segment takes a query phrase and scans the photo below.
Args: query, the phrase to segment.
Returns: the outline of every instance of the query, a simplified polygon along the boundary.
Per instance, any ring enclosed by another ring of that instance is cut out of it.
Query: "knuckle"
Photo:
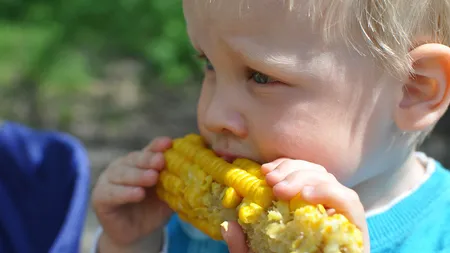
[[[317,170],[321,171],[326,172],[328,173],[327,169],[323,166],[322,165],[318,165],[316,164],[315,166]]]
[[[291,159],[281,162],[280,165],[275,169],[283,172],[287,172],[291,173],[292,171],[296,171],[300,170],[301,166],[299,166],[298,162],[294,160],[289,160]]]
[[[147,167],[150,163],[152,156],[153,158],[153,153],[143,152],[144,153],[140,153],[140,154],[136,160],[136,166],[141,167]]]
[[[308,183],[314,185],[319,188],[326,188],[330,186],[330,181],[328,177],[326,176],[324,177],[322,173],[318,174],[317,175],[317,176],[311,178]]]
[[[310,166],[307,166],[313,170],[319,171],[322,172],[327,172],[328,174],[328,172],[324,166],[317,164],[313,163],[309,163],[308,161],[308,165]]]
[[[149,151],[150,151],[156,147],[163,141],[164,141],[165,138],[160,136],[156,137],[144,148],[144,150]]]
[[[350,200],[350,201],[358,203],[360,202],[360,198],[356,191],[355,191],[352,189],[347,188],[347,193],[348,191],[347,195]]]
[[[126,155],[125,160],[128,162],[133,164],[136,163],[138,156],[139,158],[140,152],[138,151],[134,151],[130,152],[130,153]]]
[[[303,161],[299,160],[288,159],[282,162],[282,163],[286,164],[286,166],[297,168],[301,167],[302,163],[302,162]]]
[[[298,171],[294,171],[286,175],[285,180],[290,181],[288,182],[293,182],[300,181],[296,179],[300,176],[300,172],[297,170]]]
[[[105,173],[107,174],[111,173],[113,171],[122,164],[125,158],[126,157],[121,157],[117,159],[110,163],[107,167],[104,172],[105,175]]]
[[[127,180],[128,176],[128,174],[126,168],[122,165],[117,165],[113,173],[109,173],[107,176],[107,181],[110,182],[115,183],[119,183]]]
[[[326,172],[327,178],[332,181],[336,181],[337,183],[337,179],[332,173]]]

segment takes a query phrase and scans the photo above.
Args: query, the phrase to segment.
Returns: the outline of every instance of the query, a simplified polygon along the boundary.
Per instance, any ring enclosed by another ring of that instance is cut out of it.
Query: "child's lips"
[[[226,161],[230,163],[231,163],[238,158],[240,157],[238,156],[225,151],[215,150],[214,149],[214,153],[219,157],[220,157]]]
[[[229,163],[233,163],[237,158],[238,157],[228,156],[221,156],[221,158]]]

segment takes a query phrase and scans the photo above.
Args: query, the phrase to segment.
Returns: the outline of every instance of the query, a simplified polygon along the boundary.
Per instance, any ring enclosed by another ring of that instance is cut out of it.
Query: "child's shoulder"
[[[431,158],[426,157],[423,153],[418,153],[418,157],[427,163],[427,176],[424,180],[421,185],[399,199],[388,208],[375,214],[368,214],[368,221],[371,239],[371,244],[372,252],[431,252],[435,253],[444,252],[450,252],[450,238],[446,235],[450,234],[450,228],[444,224],[450,223],[450,197],[450,171],[445,168],[441,163]]]

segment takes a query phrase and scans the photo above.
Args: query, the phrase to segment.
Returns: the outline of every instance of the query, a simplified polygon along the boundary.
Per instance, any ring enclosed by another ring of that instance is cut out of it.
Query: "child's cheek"
[[[282,133],[275,133],[272,135],[261,135],[266,137],[260,140],[271,145],[260,145],[262,148],[261,152],[265,160],[272,160],[281,157],[287,157],[293,159],[303,160],[323,166],[328,172],[332,174],[340,181],[347,181],[353,174],[359,165],[361,155],[359,145],[353,142],[350,146],[344,134],[334,133],[331,137],[320,133],[320,130],[315,131],[311,130],[308,134],[300,134],[294,135]]]

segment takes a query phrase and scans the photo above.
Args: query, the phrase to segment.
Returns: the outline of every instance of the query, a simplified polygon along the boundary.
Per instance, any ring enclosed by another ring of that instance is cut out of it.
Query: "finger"
[[[295,160],[286,160],[284,161],[283,161],[270,172],[266,175],[266,181],[269,186],[273,186],[286,178],[289,174],[293,173],[293,172],[301,169],[299,163],[294,161]]]
[[[302,160],[295,160],[282,158],[275,161],[269,165],[265,164],[263,175],[265,172],[267,183],[271,186],[279,182],[294,171],[299,170],[314,170],[318,171],[327,172],[325,168],[319,165]],[[263,172],[263,167],[261,169]]]
[[[242,229],[238,223],[234,221],[232,222],[225,222],[221,227],[221,229],[222,235],[224,239],[228,246],[229,250],[230,253],[248,253],[249,251],[246,241],[245,235]]]
[[[353,223],[358,225],[362,225],[357,223],[365,219],[364,209],[356,192],[337,183],[325,183],[321,184],[318,184],[314,186],[308,186],[304,188],[301,193],[302,198],[306,201],[313,204],[321,204],[328,207],[335,209],[335,212],[343,215]]]
[[[351,189],[345,187],[336,182],[334,183],[330,183],[319,185],[312,187],[311,186],[304,188],[301,194],[302,198],[306,201],[313,204],[321,204],[325,206],[332,207],[333,209],[332,213],[339,213],[345,216],[348,220],[359,228],[363,234],[364,246],[366,249],[370,249],[370,245],[369,234],[365,214],[364,208],[357,193]]]
[[[165,159],[163,154],[162,153],[158,153],[142,152],[142,154],[136,164],[137,168],[147,169],[151,169],[161,171],[165,166]]]
[[[137,203],[141,201],[145,198],[145,190],[140,187],[136,187],[119,185],[111,184],[105,184],[95,189],[93,196],[93,201],[97,206],[101,205],[110,206],[116,206],[131,203]]]
[[[261,172],[265,175],[271,172],[272,171],[280,164],[284,161],[288,160],[290,159],[284,158],[280,158],[268,163],[262,164],[261,168]]]
[[[163,137],[158,137],[154,139],[151,143],[144,148],[143,151],[158,152],[163,152],[170,148],[172,145],[172,140],[171,138],[166,136],[161,136]]]
[[[118,166],[117,168],[111,171],[108,175],[108,181],[114,184],[124,185],[131,186],[152,187],[156,184],[160,174],[156,171],[151,169],[147,170],[137,168],[133,167],[124,166]]]
[[[265,175],[275,170],[275,169],[283,164],[287,163],[291,166],[302,168],[307,168],[319,170],[326,172],[325,168],[317,164],[302,160],[296,160],[285,158],[280,158],[272,162],[264,164],[261,166],[261,170],[264,175]]]
[[[165,165],[165,162],[164,155],[161,153],[143,152],[137,151],[135,151],[128,154],[123,163],[129,166],[136,167],[143,169],[152,169],[157,170],[159,171],[163,169]]]
[[[345,216],[349,221],[357,226],[362,232],[364,236],[364,248],[370,248],[369,234],[365,214],[364,208],[357,193],[351,189],[345,187],[336,182],[331,184],[317,185],[314,187],[308,187],[302,191],[302,198],[306,201],[313,204],[321,204],[325,206],[331,207],[334,209],[334,213],[339,213]]]
[[[280,199],[285,200],[289,200],[296,196],[299,192],[300,193],[305,186],[312,185],[322,184],[322,183],[334,181],[333,177],[328,173],[324,173],[320,171],[312,170],[305,170],[303,171],[295,171],[287,176],[281,181],[273,186],[273,191],[274,195]]]

